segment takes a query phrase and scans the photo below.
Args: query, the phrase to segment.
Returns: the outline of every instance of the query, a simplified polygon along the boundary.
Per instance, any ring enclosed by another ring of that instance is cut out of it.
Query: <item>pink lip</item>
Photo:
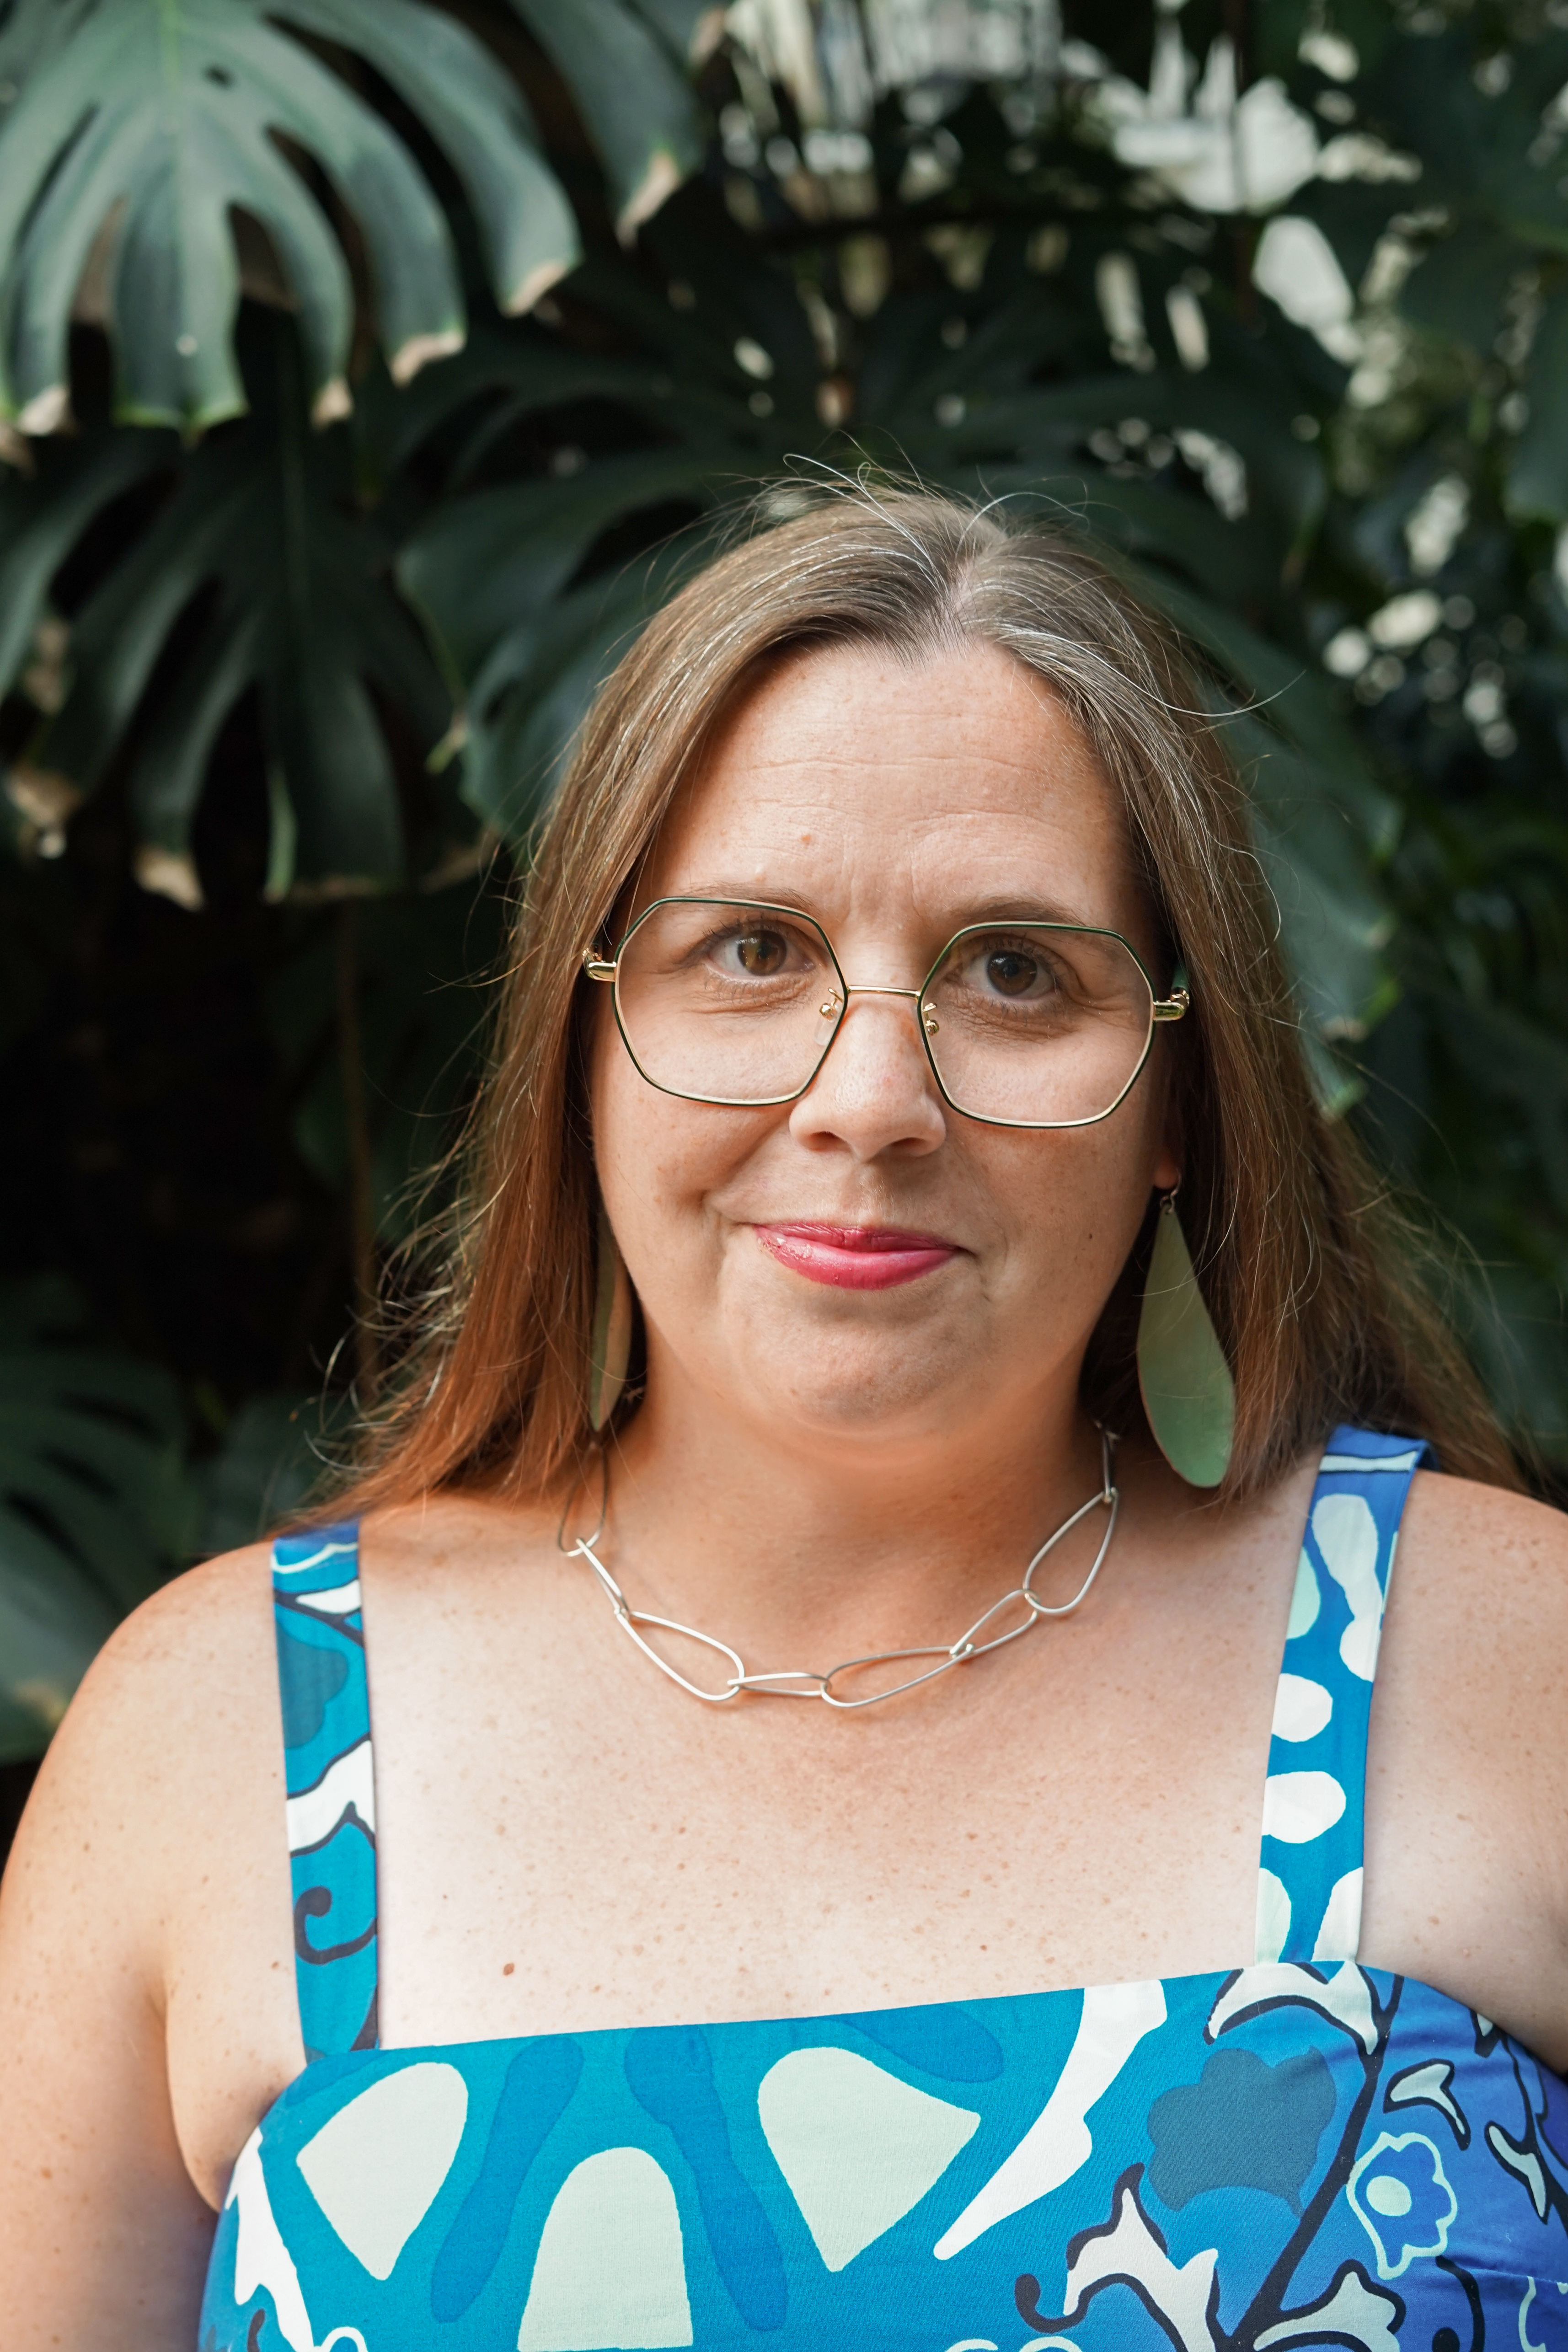
[[[958,1254],[956,1246],[935,1235],[894,1229],[849,1227],[805,1223],[757,1225],[754,1229],[762,1246],[781,1263],[812,1281],[842,1288],[878,1289],[913,1281],[938,1268]]]

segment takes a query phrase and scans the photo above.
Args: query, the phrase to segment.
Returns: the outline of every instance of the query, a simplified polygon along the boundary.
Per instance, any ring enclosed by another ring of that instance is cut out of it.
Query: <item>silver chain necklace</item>
[[[1061,1618],[1076,1611],[1087,1598],[1109,1550],[1116,1526],[1121,1494],[1112,1476],[1113,1437],[1102,1430],[1102,1487],[1060,1525],[1033,1555],[1019,1584],[992,1604],[951,1644],[894,1649],[845,1661],[825,1673],[801,1669],[749,1674],[740,1655],[728,1643],[679,1622],[633,1608],[594,1549],[602,1537],[608,1507],[608,1460],[601,1455],[603,1491],[599,1523],[591,1535],[566,1543],[564,1512],[557,1540],[563,1554],[583,1559],[595,1574],[624,1633],[662,1673],[694,1697],[709,1704],[725,1705],[747,1691],[762,1696],[818,1699],[844,1711],[869,1706],[904,1693],[1032,1632],[1042,1618]],[[1032,1578],[1056,1546],[1098,1507],[1108,1510],[1108,1524],[1090,1570],[1073,1599],[1054,1607],[1042,1602],[1032,1591]],[[645,1639],[642,1628],[666,1630],[708,1647],[731,1668],[721,1689],[705,1689],[685,1677]],[[915,1658],[936,1658],[940,1663],[894,1685],[858,1698],[837,1696],[831,1685],[840,1678],[873,1666]],[[1022,1604],[1022,1621],[982,1641],[979,1637],[1005,1610]]]

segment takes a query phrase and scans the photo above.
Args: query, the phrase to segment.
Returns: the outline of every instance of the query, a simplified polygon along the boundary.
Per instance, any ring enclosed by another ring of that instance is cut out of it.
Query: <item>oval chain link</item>
[[[846,1712],[876,1704],[915,1688],[1028,1634],[1043,1619],[1070,1615],[1086,1601],[1109,1551],[1116,1528],[1121,1494],[1112,1476],[1113,1437],[1102,1429],[1102,1486],[1047,1538],[1032,1557],[1019,1583],[988,1607],[954,1643],[872,1653],[840,1663],[825,1673],[803,1669],[749,1673],[738,1653],[725,1642],[676,1621],[633,1608],[595,1549],[603,1534],[608,1507],[608,1460],[601,1454],[602,1487],[599,1521],[591,1535],[566,1543],[564,1511],[557,1545],[567,1557],[582,1559],[596,1576],[623,1632],[652,1664],[686,1693],[708,1705],[727,1705],[747,1691],[758,1696],[816,1699]],[[1053,1605],[1042,1601],[1033,1591],[1034,1576],[1057,1545],[1098,1507],[1109,1512],[1104,1533],[1085,1579],[1070,1601]],[[733,1668],[721,1689],[706,1690],[684,1675],[643,1636],[643,1628],[668,1631],[712,1650]],[[876,1666],[931,1657],[939,1664],[860,1698],[841,1696],[831,1687],[839,1679]],[[1020,1622],[983,1641],[978,1638],[1003,1612],[1018,1603],[1026,1611]]]

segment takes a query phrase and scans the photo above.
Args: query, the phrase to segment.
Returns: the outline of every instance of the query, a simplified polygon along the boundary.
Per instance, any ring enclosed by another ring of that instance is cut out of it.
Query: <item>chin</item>
[[[767,1430],[772,1444],[788,1445],[791,1434],[819,1449],[841,1444],[869,1460],[877,1450],[892,1453],[927,1446],[938,1430],[950,1428],[950,1416],[944,1412],[942,1399],[885,1399],[869,1395],[863,1391],[779,1400],[767,1416]]]
[[[781,1431],[790,1425],[831,1434],[897,1440],[922,1438],[939,1427],[949,1431],[980,1389],[990,1387],[975,1351],[913,1347],[894,1335],[862,1331],[827,1349],[803,1344],[785,1350],[788,1378],[753,1391],[771,1430]]]

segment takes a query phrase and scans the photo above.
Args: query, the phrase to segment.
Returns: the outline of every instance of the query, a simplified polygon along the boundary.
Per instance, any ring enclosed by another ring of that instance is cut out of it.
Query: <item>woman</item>
[[[636,2346],[1221,2347],[1568,2345],[1568,1759],[1562,1742],[1568,1606],[1561,1521],[1517,1494],[1505,1449],[1447,1339],[1387,1265],[1350,1146],[1313,1107],[1237,788],[1171,638],[1071,536],[1019,530],[937,497],[854,491],[733,548],[654,621],[601,695],[539,852],[451,1268],[335,1522],[207,1565],[148,1603],[95,1664],[44,1769],[4,1898],[5,2343],[12,2352]]]

